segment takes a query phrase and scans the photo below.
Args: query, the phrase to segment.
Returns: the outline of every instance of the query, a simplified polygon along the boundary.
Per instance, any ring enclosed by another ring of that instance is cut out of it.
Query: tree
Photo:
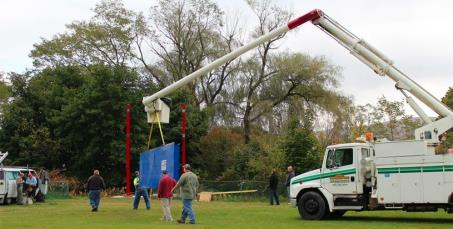
[[[303,123],[301,124],[298,119],[294,119],[289,122],[288,129],[281,144],[281,148],[285,153],[286,165],[293,165],[298,173],[306,172],[319,167],[321,159],[321,152],[322,150],[319,146],[316,136],[312,130],[312,119],[311,115],[307,114]]]
[[[396,128],[397,128],[399,121],[404,115],[403,102],[395,101],[389,101],[384,97],[386,96],[383,96],[378,99],[377,111],[381,114],[383,115],[387,122],[387,125],[386,125],[390,132],[390,140],[394,140]]]
[[[237,37],[237,22],[234,18],[231,24],[225,24],[223,19],[224,15],[216,3],[209,0],[160,0],[157,5],[153,9],[151,18],[153,30],[158,31],[150,40],[152,44],[152,51],[159,59],[155,65],[165,76],[165,84],[169,84],[180,79],[229,52],[233,49],[238,46]],[[237,70],[237,61],[230,61],[225,64],[203,76],[197,81],[188,85],[189,90],[195,103],[201,107],[206,106],[215,115],[215,110],[211,107],[217,102],[217,97],[221,96],[226,79]]]
[[[121,185],[123,181],[122,169],[124,162],[125,114],[126,104],[131,102],[133,107],[132,154],[135,158],[144,149],[146,136],[146,127],[145,118],[140,99],[143,93],[137,85],[139,81],[138,76],[135,72],[123,67],[112,68],[100,65],[88,66],[90,70],[80,67],[58,67],[54,69],[45,69],[35,75],[28,73],[24,75],[15,74],[11,75],[12,91],[12,102],[5,107],[4,117],[1,121],[0,144],[2,148],[9,151],[12,164],[20,165],[43,166],[49,169],[58,168],[65,164],[69,173],[81,179],[85,179],[96,168],[109,175],[108,184]]]
[[[233,157],[233,153],[236,147],[238,147],[242,144],[241,140],[242,140],[240,132],[225,128],[215,128],[210,130],[207,134],[200,139],[200,154],[195,157],[194,161],[201,169],[205,179],[214,180],[221,176],[227,168],[231,167],[232,163],[235,159]]]
[[[243,121],[244,134],[244,141],[248,143],[252,123],[266,128],[271,132],[278,133],[275,127],[275,117],[279,117],[280,121],[295,116],[303,117],[303,110],[314,110],[316,106],[323,107],[329,107],[326,102],[331,98],[337,96],[329,87],[336,84],[336,77],[338,73],[338,69],[329,63],[322,57],[317,57],[313,58],[307,55],[296,53],[294,54],[284,53],[271,58],[272,65],[266,69],[272,69],[271,73],[263,75],[258,71],[253,71],[253,69],[258,70],[259,65],[254,59],[250,59],[244,67],[246,72],[239,77],[239,82],[231,85],[232,95],[230,106]]]
[[[159,82],[160,78],[154,70],[146,65],[143,52],[143,40],[148,36],[152,36],[152,32],[149,29],[144,16],[140,13],[136,13],[125,8],[121,0],[103,0],[101,3],[97,4],[93,10],[95,15],[87,21],[76,21],[71,23],[66,26],[68,31],[60,34],[55,35],[52,39],[42,39],[40,43],[34,44],[34,48],[29,55],[33,58],[34,66],[38,68],[53,67],[60,65],[78,65],[87,67],[94,64],[101,64],[115,67],[124,66],[136,67],[135,62],[143,63],[144,65],[155,81]]]
[[[234,18],[226,24],[223,19],[224,15],[218,5],[210,0],[160,0],[152,8],[149,22],[142,14],[126,9],[120,0],[104,0],[93,9],[95,15],[88,20],[73,22],[67,25],[67,31],[57,35],[51,39],[44,39],[39,43],[35,45],[30,55],[34,60],[34,64],[36,68],[53,67],[59,65],[77,65],[88,66],[94,64],[102,64],[112,66],[126,66],[136,68],[141,75],[143,83],[161,88],[180,79],[229,52],[240,44],[237,40],[238,28],[238,19]],[[212,107],[225,92],[223,88],[227,78],[236,71],[239,61],[230,61],[217,69],[213,70],[187,87],[193,101],[200,109],[206,107],[214,116],[217,110]]]
[[[353,115],[353,126],[352,131],[353,135],[353,139],[362,136],[367,132],[370,132],[379,138],[387,137],[391,140],[400,139],[398,140],[414,139],[414,135],[415,129],[419,128],[422,124],[421,119],[406,114],[403,105],[403,101],[390,101],[385,98],[385,96],[378,98],[378,104],[374,106],[370,104],[355,106],[352,111]]]
[[[356,138],[354,124],[352,115],[354,114],[353,109],[354,109],[352,99],[335,93],[331,93],[330,96],[327,94],[320,105],[316,106],[315,113],[318,118],[314,120],[314,128],[316,131],[320,147],[323,149],[330,145],[349,142]]]
[[[276,69],[271,67],[271,50],[276,48],[277,42],[284,36],[281,35],[259,45],[257,53],[247,60],[242,68],[242,79],[238,79],[241,83],[234,93],[236,98],[240,100],[234,103],[241,110],[244,133],[244,142],[248,143],[250,139],[250,133],[251,125],[254,120],[259,118],[262,114],[253,117],[253,111],[259,101],[258,97],[261,91],[263,84],[275,75],[277,71]],[[280,9],[274,5],[271,5],[269,0],[263,1],[251,1],[246,1],[255,13],[259,21],[259,24],[252,35],[254,39],[269,32],[285,24],[290,19],[290,13]]]
[[[448,107],[453,108],[453,87],[449,87],[449,88],[446,94],[442,99],[442,102],[448,106]]]
[[[226,152],[228,153],[224,159],[227,163],[224,170],[221,175],[217,180],[229,181],[236,180],[251,180],[262,181],[267,180],[269,175],[274,168],[280,171],[284,168],[284,154],[283,150],[279,148],[279,145],[274,143],[281,141],[274,136],[258,132],[253,134],[253,138],[248,144],[244,144],[242,141]]]
[[[7,103],[9,98],[11,94],[10,87],[8,84],[7,80],[4,78],[6,77],[4,73],[0,71],[0,114],[4,112],[2,112],[2,107]]]

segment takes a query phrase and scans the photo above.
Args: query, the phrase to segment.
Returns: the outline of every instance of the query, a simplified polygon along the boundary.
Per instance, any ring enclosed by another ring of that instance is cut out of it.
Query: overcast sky
[[[350,0],[279,0],[278,4],[293,11],[296,16],[301,15],[315,8],[321,9],[327,14],[359,37],[364,39],[392,59],[397,67],[440,99],[453,84],[453,13],[453,1],[382,0],[378,1]],[[0,1],[0,72],[22,72],[32,67],[31,60],[28,56],[33,44],[39,42],[41,37],[49,38],[58,33],[65,31],[65,25],[75,20],[87,20],[94,14],[90,11],[98,1],[92,0],[17,0],[13,1]],[[383,95],[393,100],[401,100],[402,96],[394,88],[394,82],[389,79],[378,76],[355,58],[328,36],[310,23],[295,31],[288,33],[280,49],[307,53],[311,55],[322,55],[343,68],[343,76],[340,90],[346,94],[354,96],[357,104],[376,103],[377,98]],[[247,29],[257,24],[247,5],[241,0],[218,0],[219,5],[229,14],[240,14]],[[130,9],[148,14],[148,10],[155,0],[128,0],[123,2]]]

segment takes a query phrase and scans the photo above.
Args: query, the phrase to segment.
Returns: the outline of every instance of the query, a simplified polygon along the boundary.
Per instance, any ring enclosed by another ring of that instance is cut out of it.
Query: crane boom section
[[[439,142],[439,136],[453,127],[453,111],[430,93],[394,66],[391,60],[376,49],[363,40],[359,38],[326,15],[321,12],[320,18],[313,21],[313,23],[337,41],[349,51],[354,56],[371,68],[378,74],[383,76],[385,75],[396,82],[396,87],[400,90],[405,90],[414,96],[439,115],[442,118],[432,123],[424,114],[409,96],[408,102],[415,111],[419,114],[426,124],[415,131],[415,138],[418,140],[425,140],[429,143],[436,144]]]
[[[401,83],[406,86],[408,91],[420,100],[438,114],[444,117],[453,115],[452,111],[440,101],[419,85],[395,67],[393,66],[393,62],[364,41],[358,38],[327,16],[325,14],[313,23],[315,24],[327,33],[331,35],[351,52],[355,56],[361,60],[370,63],[372,68],[379,74],[384,74],[388,76],[397,83]]]
[[[418,140],[425,140],[429,143],[436,144],[439,142],[439,136],[453,127],[453,111],[409,77],[396,68],[391,60],[376,49],[363,40],[359,38],[322,12],[321,10],[315,9],[304,15],[291,21],[286,25],[280,27],[229,53],[209,64],[150,96],[142,98],[145,109],[148,113],[154,111],[153,105],[163,97],[204,75],[216,68],[236,58],[246,52],[305,23],[310,21],[337,41],[348,50],[354,56],[372,69],[378,74],[383,76],[387,75],[391,79],[396,82],[396,87],[403,92],[410,105],[422,118],[426,125],[423,126],[415,131],[415,138]],[[403,91],[407,91],[418,99],[439,115],[441,119],[435,121],[431,121],[415,102],[414,100],[406,95]]]
[[[214,69],[234,59],[248,51],[255,48],[261,44],[281,35],[298,26],[314,19],[319,18],[320,13],[317,12],[320,10],[314,10],[306,14],[291,21],[286,25],[280,27],[268,33],[263,35],[249,43],[223,56],[209,64],[190,74],[150,96],[143,98],[143,104],[147,107],[157,99],[159,99],[169,94],[179,88],[185,85],[194,81],[198,78],[208,73]]]

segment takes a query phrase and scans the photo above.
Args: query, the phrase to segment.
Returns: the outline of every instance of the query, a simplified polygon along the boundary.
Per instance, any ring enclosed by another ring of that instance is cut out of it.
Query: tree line
[[[102,170],[111,185],[124,185],[125,104],[132,103],[132,163],[137,168],[139,154],[145,150],[149,129],[140,99],[176,81],[251,40],[287,23],[293,13],[282,9],[270,0],[246,0],[258,22],[252,32],[245,35],[239,18],[227,14],[212,0],[160,0],[145,14],[127,9],[120,0],[105,0],[93,7],[94,16],[88,19],[69,23],[66,30],[49,39],[44,38],[34,46],[30,53],[34,65],[33,69],[24,73],[8,73],[0,85],[1,115],[0,144],[1,150],[10,152],[9,164],[41,166],[51,169],[65,168],[70,175],[85,179],[94,167]],[[187,103],[187,144],[188,158],[203,179],[221,180],[246,179],[265,180],[272,168],[283,168],[288,164],[294,165],[299,173],[318,167],[325,146],[335,143],[349,142],[369,131],[390,139],[409,139],[420,121],[404,113],[403,102],[379,98],[377,105],[355,106],[351,97],[340,92],[341,68],[324,57],[277,49],[285,37],[281,36],[260,45],[257,50],[229,62],[203,76],[198,80],[172,94],[170,124],[164,126],[166,142],[180,142],[181,103]],[[451,88],[443,101],[451,106]],[[160,140],[154,136],[152,146],[159,146]]]

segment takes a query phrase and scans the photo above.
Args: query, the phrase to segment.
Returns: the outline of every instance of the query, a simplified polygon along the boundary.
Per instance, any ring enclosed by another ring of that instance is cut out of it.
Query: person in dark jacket
[[[92,208],[92,212],[94,212],[98,211],[98,209],[100,202],[100,195],[102,190],[105,189],[105,185],[104,180],[99,174],[99,170],[94,170],[93,175],[89,177],[88,181],[87,182],[88,196],[90,201],[90,205]]]
[[[292,178],[295,177],[295,173],[292,166],[290,164],[287,169],[287,173],[286,184],[287,193],[288,203],[290,203],[290,183]]]
[[[279,206],[279,201],[277,191],[278,183],[278,179],[276,169],[273,169],[272,174],[270,177],[269,182],[270,200],[270,205],[274,205],[274,198],[277,206],[278,204]]]

